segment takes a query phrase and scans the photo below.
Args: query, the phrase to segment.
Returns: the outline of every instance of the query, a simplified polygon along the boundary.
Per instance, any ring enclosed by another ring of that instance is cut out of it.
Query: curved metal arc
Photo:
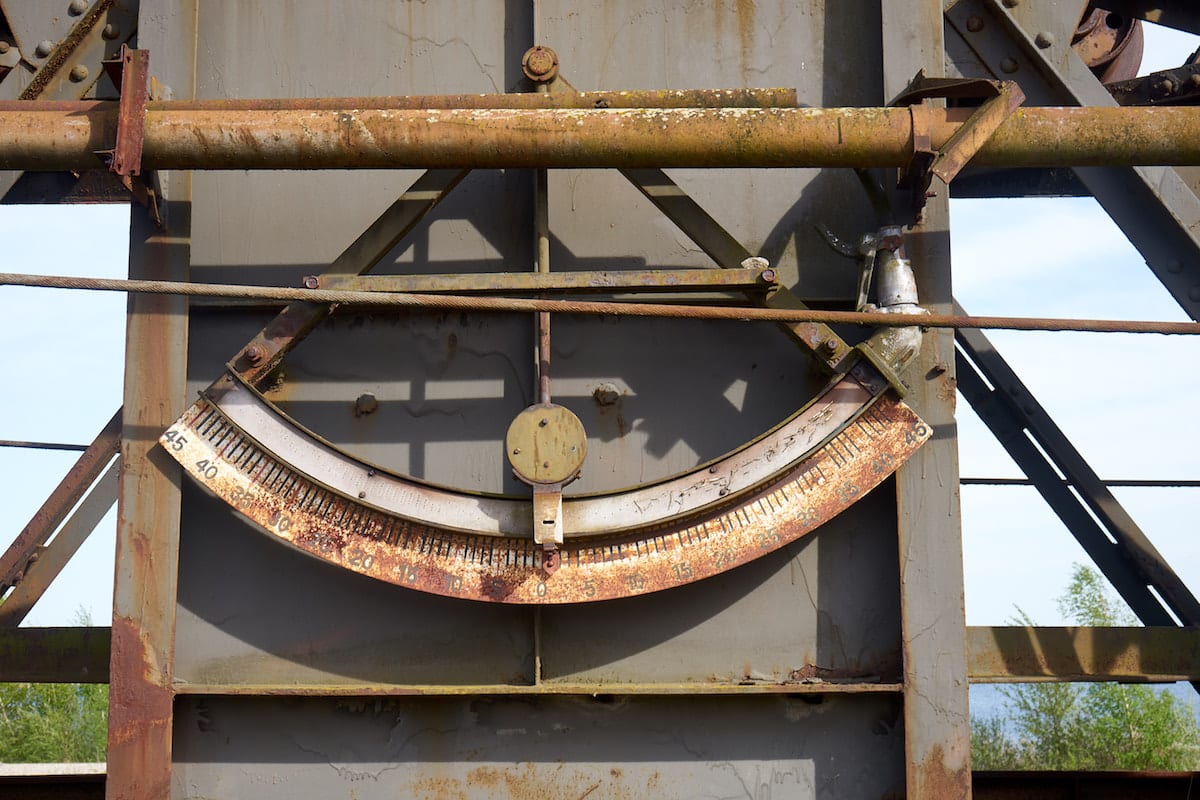
[[[528,538],[452,530],[435,522],[419,522],[328,484],[331,475],[307,476],[248,433],[221,407],[203,398],[163,435],[161,443],[199,483],[269,534],[313,556],[381,580],[442,595],[505,603],[566,603],[608,599],[670,588],[722,572],[777,549],[814,530],[881,482],[931,435],[926,425],[903,403],[889,393],[867,399],[799,458],[773,462],[769,477],[747,492],[719,494],[720,502],[697,504],[690,513],[665,515],[662,521],[613,535],[568,538],[561,550],[561,567],[550,577],[541,570],[540,549]],[[808,406],[829,422],[834,405],[813,403]],[[577,504],[613,501],[609,496],[573,501]],[[402,511],[422,510],[419,503]]]
[[[225,418],[284,464],[329,489],[373,507],[417,523],[471,534],[524,537],[532,527],[529,498],[467,492],[413,479],[349,455],[295,421],[230,371],[217,390],[206,393],[206,401],[219,409]],[[683,473],[632,489],[564,498],[563,521],[567,538],[614,534],[661,524],[696,513],[708,505],[728,503],[770,481],[776,474],[812,451],[863,410],[877,394],[852,377],[841,376],[785,421],[726,456]]]

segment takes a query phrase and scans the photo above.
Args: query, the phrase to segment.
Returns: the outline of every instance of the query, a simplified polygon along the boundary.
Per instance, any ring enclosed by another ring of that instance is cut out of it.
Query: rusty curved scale
[[[566,542],[558,549],[558,567],[549,574],[542,568],[542,549],[530,537],[530,502],[517,498],[471,494],[420,483],[353,459],[305,430],[230,374],[223,389],[201,398],[159,439],[163,447],[202,485],[265,532],[312,556],[387,582],[441,595],[501,603],[550,604],[596,601],[653,592],[718,574],[779,548],[816,529],[883,481],[931,435],[927,424],[889,391],[871,392],[851,376],[840,377],[782,425],[718,461],[649,486],[564,500]]]

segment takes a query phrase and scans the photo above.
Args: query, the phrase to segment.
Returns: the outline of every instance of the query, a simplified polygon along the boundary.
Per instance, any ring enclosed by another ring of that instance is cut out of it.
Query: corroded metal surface
[[[798,106],[795,88],[754,89],[733,88],[729,89],[599,91],[568,93],[507,93],[358,97],[233,99],[209,99],[189,101],[148,101],[147,108],[151,110],[167,109],[217,111],[274,110],[415,109],[498,108],[503,109],[566,108],[788,108]],[[114,107],[113,101],[91,100],[52,100],[38,103],[38,108],[79,113]],[[29,101],[0,101],[0,112],[31,109]]]
[[[147,111],[143,159],[146,169],[274,169],[664,167],[897,167],[908,163],[914,128],[911,110],[887,108],[657,109],[483,109],[425,110],[348,108],[343,110]],[[1006,119],[972,162],[982,166],[1067,166],[1200,165],[1200,108],[1024,108]],[[0,169],[85,169],[96,165],[95,153],[112,140],[116,126],[116,109],[99,108],[82,112],[39,110],[34,103],[29,111],[0,112],[7,136],[0,146]],[[971,109],[928,110],[931,145],[936,148],[948,142],[965,121]]]
[[[46,543],[71,510],[118,452],[123,412],[120,408],[75,463],[29,522],[0,557],[0,595],[16,583],[39,548]]]
[[[327,315],[333,304],[402,308],[419,308],[445,311],[528,312],[693,319],[849,324],[899,328],[910,327],[914,318],[879,312],[864,312],[798,308],[788,299],[776,304],[768,300],[769,308],[611,301],[596,301],[401,293],[229,285],[0,273],[0,284],[170,295],[294,300],[293,306],[306,306]],[[918,317],[921,328],[990,329],[1200,335],[1200,323],[1150,320],[1123,320],[1048,318],[928,313]],[[273,337],[261,333],[237,360],[239,371],[248,380],[267,372],[261,360],[273,355],[280,356],[282,344],[290,345],[303,335],[298,324],[289,322],[287,328],[279,321],[271,324],[282,327],[274,344],[266,347],[262,341]],[[251,347],[264,348],[256,353]]]
[[[162,436],[161,443],[198,482],[270,534],[314,556],[387,582],[448,596],[507,603],[573,603],[637,595],[684,584],[728,570],[804,536],[868,492],[889,475],[930,436],[930,429],[901,402],[888,393],[871,402],[869,393],[859,412],[798,458],[780,458],[772,476],[737,493],[727,489],[731,477],[719,461],[690,482],[694,492],[713,490],[719,501],[699,506],[691,515],[672,514],[684,498],[668,504],[664,522],[613,536],[595,526],[593,536],[581,537],[567,511],[568,540],[560,550],[561,567],[549,577],[541,569],[541,553],[529,537],[456,531],[437,525],[438,496],[426,488],[423,503],[430,521],[420,522],[366,501],[366,490],[355,495],[334,490],[297,470],[231,422],[217,405],[202,399]],[[443,499],[501,509],[501,501],[442,492]],[[603,509],[621,503],[620,495],[576,501]],[[509,521],[496,532],[513,535],[530,527]],[[383,476],[364,464],[361,471],[369,479]]]
[[[605,270],[549,273],[531,272],[505,272],[450,275],[394,275],[317,279],[319,287],[357,290],[434,293],[493,294],[556,293],[602,293],[611,294],[627,292],[766,291],[777,288],[777,275],[763,261],[761,266],[732,267],[725,269],[707,269]]]
[[[1200,632],[1195,628],[1162,627],[1086,628],[1003,626],[1001,627],[967,627],[970,675],[973,683],[997,683],[1039,681],[1078,681],[1107,680],[1165,682],[1200,680]]]

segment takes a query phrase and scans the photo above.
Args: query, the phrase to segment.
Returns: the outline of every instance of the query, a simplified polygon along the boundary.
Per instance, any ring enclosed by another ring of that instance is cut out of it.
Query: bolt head
[[[536,82],[549,82],[557,75],[558,67],[558,58],[556,52],[550,48],[541,46],[536,46],[526,51],[522,59],[522,70],[529,79]]]
[[[777,279],[777,274],[775,270],[771,269],[767,269],[762,272],[761,275],[762,280],[769,283],[775,282]]]
[[[303,280],[303,284],[305,288],[310,289],[317,289],[319,285],[319,279],[315,276],[306,276]]]
[[[257,364],[261,362],[265,356],[264,350],[259,345],[251,345],[246,349],[245,354],[246,359],[252,364]]]
[[[120,36],[121,30],[119,25],[113,23],[109,23],[104,26],[101,34],[104,39],[109,40],[115,40]]]
[[[73,16],[81,16],[87,9],[89,4],[87,0],[72,0],[68,7],[68,13]]]
[[[596,387],[592,394],[595,401],[602,406],[614,405],[620,398],[621,392],[618,386],[612,383],[605,382]]]
[[[1000,61],[1000,68],[1004,73],[1011,74],[1016,72],[1019,67],[1018,63],[1013,57],[1006,57]]]
[[[967,30],[971,32],[978,32],[982,30],[984,26],[984,22],[982,18],[976,15],[972,15],[967,19],[966,24]]]
[[[0,40],[0,54],[5,54],[9,52],[11,48],[11,44],[9,42]]]
[[[1035,43],[1038,48],[1043,49],[1050,48],[1054,43],[1054,37],[1050,32],[1042,31],[1035,35]]]
[[[50,55],[54,48],[54,42],[48,40],[44,40],[35,45],[35,57],[44,58]]]
[[[87,79],[90,73],[87,66],[80,64],[74,66],[69,73],[69,79],[73,82],[81,82]]]
[[[368,392],[362,394],[356,398],[354,405],[354,413],[356,417],[366,416],[375,412],[379,408],[379,403],[376,397],[373,393]]]

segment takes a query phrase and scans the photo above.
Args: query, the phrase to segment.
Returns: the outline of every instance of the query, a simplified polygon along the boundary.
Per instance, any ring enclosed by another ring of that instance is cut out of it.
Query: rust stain
[[[962,764],[956,768],[947,766],[945,753],[940,743],[932,747],[928,756],[915,765],[910,765],[909,774],[909,788],[910,796],[935,800],[965,800],[971,796],[971,774],[969,760],[965,755],[961,758]],[[965,754],[970,747],[965,741],[958,749]]]
[[[459,800],[482,793],[491,796],[501,796],[517,800],[560,800],[570,798],[578,800],[598,796],[620,800],[652,796],[659,783],[658,772],[647,777],[644,785],[636,789],[624,781],[624,773],[615,767],[608,771],[608,780],[602,779],[596,771],[559,764],[547,764],[526,762],[508,767],[480,766],[470,769],[464,777],[444,776],[422,778],[412,784],[413,796],[425,800]]]
[[[173,693],[164,676],[158,676],[153,651],[137,624],[124,616],[113,616],[110,675],[112,679],[109,702],[109,730],[107,759],[110,765],[120,765],[124,780],[121,785],[129,790],[128,797],[168,797],[170,787],[170,746]]]
[[[944,403],[953,401],[956,397],[957,379],[952,376],[944,376],[937,382],[936,391],[937,398]]]
[[[748,80],[751,65],[750,60],[754,50],[754,33],[756,10],[756,0],[735,0],[740,52],[740,66],[743,79]]]
[[[930,429],[902,402],[886,393],[830,439],[765,484],[683,516],[627,533],[570,539],[559,550],[562,567],[549,576],[541,569],[542,553],[531,539],[457,532],[410,520],[324,487],[282,463],[230,423],[218,407],[201,399],[159,440],[199,483],[268,533],[316,557],[386,582],[442,595],[495,602],[539,604],[584,602],[637,595],[682,585],[732,569],[807,535],[878,485],[926,440]],[[722,480],[721,475],[702,469],[697,480]]]

